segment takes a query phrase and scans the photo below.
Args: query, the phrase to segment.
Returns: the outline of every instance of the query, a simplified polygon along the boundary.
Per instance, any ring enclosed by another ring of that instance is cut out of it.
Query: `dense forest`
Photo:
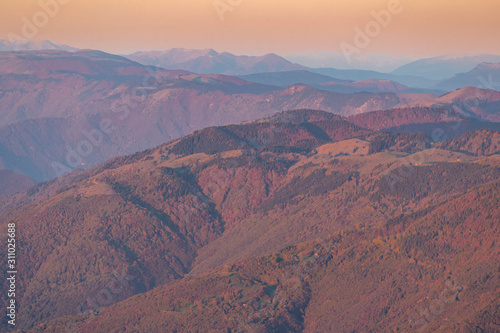
[[[470,149],[470,142],[494,140],[499,133],[492,131],[473,132],[453,141],[435,142],[428,135],[415,133],[373,132],[326,113],[304,110],[283,113],[260,121],[205,129],[146,151],[114,159],[85,171],[77,170],[57,180],[46,182],[14,195],[1,197],[0,220],[17,224],[19,248],[19,304],[22,332],[106,332],[110,331],[169,332],[323,332],[418,331],[495,332],[499,326],[499,258],[498,241],[500,163],[492,145],[481,145],[483,153]]]

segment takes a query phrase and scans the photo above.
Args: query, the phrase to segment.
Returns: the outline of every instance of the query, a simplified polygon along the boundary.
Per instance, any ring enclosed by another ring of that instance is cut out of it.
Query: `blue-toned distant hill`
[[[311,70],[316,73],[333,77],[340,80],[357,81],[372,79],[383,80],[390,80],[409,87],[424,89],[429,89],[436,85],[439,81],[426,78],[422,76],[400,75],[396,75],[389,73],[384,73],[368,70],[351,70],[347,69],[325,68],[316,68]]]
[[[500,91],[500,62],[495,63],[482,63],[471,70],[463,73],[457,74],[451,78],[445,80],[436,85],[435,88],[449,91],[458,89],[469,86],[485,89]]]
[[[415,88],[403,85],[397,82],[385,79],[376,79],[372,78],[357,80],[344,80],[321,74],[312,71],[300,70],[299,71],[271,72],[243,75],[237,76],[248,81],[268,85],[272,85],[280,87],[287,87],[296,84],[304,84],[317,89],[322,90],[339,93],[349,93],[366,92],[375,93],[384,92],[407,93],[416,94],[414,93],[435,94],[439,95],[447,92],[435,89],[433,90],[429,89]]]
[[[308,69],[305,67],[291,62],[275,54],[268,54],[261,56],[238,56],[227,52],[219,53],[212,49],[206,49],[196,50],[179,48],[176,48],[164,51],[158,51],[136,52],[125,57],[145,65],[149,65],[161,67],[167,69],[180,69],[202,74],[213,73],[232,75],[240,75],[264,72],[271,72]]]
[[[469,71],[481,63],[486,62],[500,62],[500,55],[491,55],[485,54],[483,55],[450,55],[421,59],[402,66],[392,72],[392,74],[399,75],[422,76],[430,79],[439,80],[443,80],[452,77],[457,74]]]

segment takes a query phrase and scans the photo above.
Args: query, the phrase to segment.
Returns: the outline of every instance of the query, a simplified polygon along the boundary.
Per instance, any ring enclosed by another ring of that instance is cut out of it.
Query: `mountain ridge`
[[[327,92],[300,85],[283,88],[262,85],[223,75],[213,74],[196,74],[184,71],[146,67],[125,58],[96,51],[85,50],[72,53],[60,51],[45,51],[1,52],[0,57],[0,79],[3,85],[11,87],[0,95],[0,129],[4,134],[0,139],[3,146],[1,158],[19,164],[9,167],[14,171],[23,173],[26,166],[34,166],[34,172],[26,174],[37,181],[53,178],[61,174],[54,171],[53,162],[63,164],[63,169],[88,168],[113,156],[128,154],[148,148],[207,126],[258,119],[285,110],[301,108],[317,108],[344,115],[393,107],[418,99],[418,95],[400,95],[392,93],[369,94],[363,93],[350,95]],[[84,143],[93,150],[74,159],[78,147]],[[25,160],[22,165],[17,162],[8,156],[17,156]],[[67,160],[69,154],[73,156],[70,164]],[[87,137],[93,132],[92,141]],[[114,131],[106,133],[110,126]]]
[[[500,62],[491,63],[482,62],[467,72],[458,73],[452,77],[444,80],[435,86],[435,88],[448,90],[450,91],[463,88],[467,86],[471,86],[484,89],[500,91]]]
[[[481,63],[486,62],[500,62],[500,55],[482,54],[478,55],[449,55],[420,59],[400,67],[392,72],[393,74],[404,75],[413,75],[418,74],[431,79],[443,80],[452,77],[457,74],[469,71]]]
[[[146,65],[151,65],[161,67],[168,69],[181,69],[202,74],[217,73],[217,74],[238,75],[257,73],[265,71],[270,72],[289,70],[298,70],[307,69],[306,67],[292,63],[285,59],[277,55],[272,53],[261,56],[237,56],[227,52],[219,53],[211,49],[200,50],[180,49],[172,49],[164,51],[146,51],[138,52],[125,56],[130,59]]]
[[[124,318],[119,307],[151,302],[154,295],[211,285],[196,296],[189,293],[165,298],[177,301],[167,305],[166,317],[144,312],[150,330],[165,327],[188,330],[192,310],[196,318],[205,318],[200,325],[219,327],[210,320],[230,311],[231,315],[223,325],[233,328],[241,324],[236,313],[253,314],[258,300],[272,302],[274,292],[285,300],[274,315],[261,313],[269,322],[243,320],[243,324],[297,330],[316,331],[318,326],[329,327],[335,322],[345,328],[380,327],[371,318],[385,318],[383,326],[408,325],[408,303],[427,295],[420,287],[417,292],[399,279],[395,283],[410,300],[401,302],[384,298],[398,322],[388,321],[382,308],[364,320],[353,321],[353,317],[329,319],[332,310],[317,312],[325,298],[347,299],[337,293],[350,288],[332,289],[326,297],[313,292],[323,285],[348,284],[354,276],[364,279],[368,271],[354,269],[360,264],[382,262],[395,275],[403,267],[433,283],[437,292],[448,273],[444,266],[459,270],[460,284],[472,289],[462,296],[469,300],[487,296],[482,288],[497,293],[494,280],[481,280],[496,271],[494,265],[478,265],[477,257],[485,256],[498,230],[489,228],[497,213],[500,162],[497,149],[483,157],[461,153],[469,140],[453,142],[452,150],[435,149],[430,137],[420,134],[373,132],[347,122],[338,115],[316,110],[295,110],[252,122],[207,128],[134,155],[118,157],[91,169],[68,175],[11,197],[11,207],[0,213],[2,222],[14,221],[23,231],[18,240],[24,244],[18,258],[22,266],[20,304],[31,304],[20,308],[24,330],[57,331],[61,326],[76,325],[81,331],[104,330],[116,324],[137,330],[137,312]],[[361,303],[364,310],[374,305],[369,300],[380,293],[379,288],[369,288],[369,299]],[[398,180],[399,169],[418,160],[409,175]],[[467,243],[486,233],[490,235],[473,251]],[[483,306],[495,306],[495,297],[483,298]],[[453,232],[460,234],[464,243],[454,243]],[[99,298],[101,292],[112,294],[112,301]],[[494,323],[487,318],[479,321],[485,327]],[[482,287],[472,287],[478,274]],[[357,305],[348,302],[344,304],[353,312]],[[299,274],[308,262],[312,269]],[[367,282],[380,275],[370,272]],[[466,266],[455,263],[469,257]],[[454,256],[450,246],[457,249],[458,257]],[[431,325],[448,325],[443,320]],[[314,264],[318,256],[326,261]],[[483,132],[486,137],[499,132]],[[487,212],[481,207],[497,207]],[[210,316],[204,311],[213,308]],[[467,311],[461,308],[458,317]]]

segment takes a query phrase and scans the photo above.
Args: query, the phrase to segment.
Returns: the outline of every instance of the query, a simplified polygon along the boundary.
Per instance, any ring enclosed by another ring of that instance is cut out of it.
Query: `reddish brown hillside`
[[[500,153],[500,132],[492,130],[479,130],[475,131],[469,132],[462,136],[439,144],[438,147],[449,150],[467,152],[479,156],[486,156]]]
[[[308,306],[323,304],[323,298],[315,304],[322,282],[333,288],[325,293],[334,302],[325,306],[333,316],[344,331],[369,328],[384,330],[403,323],[410,305],[392,298],[382,292],[389,290],[398,295],[400,287],[408,296],[416,290],[404,286],[407,263],[415,256],[424,267],[410,266],[412,274],[423,273],[416,283],[438,284],[449,267],[469,267],[468,257],[473,248],[468,246],[473,240],[469,229],[454,231],[459,225],[446,226],[449,220],[427,225],[442,213],[418,221],[418,218],[477,188],[500,178],[496,157],[480,158],[460,153],[411,144],[417,136],[411,134],[371,133],[336,116],[311,110],[282,113],[270,119],[201,130],[191,135],[133,155],[116,158],[87,171],[71,174],[2,200],[0,219],[4,224],[14,221],[18,232],[19,291],[20,329],[29,329],[53,320],[73,322],[88,318],[78,313],[95,312],[102,321],[94,330],[106,329],[115,324],[133,329],[139,322],[148,330],[195,330],[205,326],[216,330],[226,325],[233,329],[240,321],[234,314],[244,313],[244,325],[260,302],[280,300],[269,320],[262,323],[265,330],[314,331],[317,325],[332,326],[330,319],[308,314]],[[130,300],[144,299],[161,313],[134,312],[125,319],[118,313],[108,316],[103,308],[161,286],[175,297],[168,300],[150,300],[146,294]],[[321,258],[330,258],[297,278],[305,283],[295,287],[296,275],[289,276],[288,269],[312,262],[316,259],[312,245],[298,245],[329,236],[337,240],[345,236],[338,251],[322,250]],[[447,212],[478,218],[475,223],[491,225],[496,220],[497,208],[490,208],[498,193],[490,190],[490,196],[466,210],[443,208]],[[434,233],[412,240],[416,252],[403,253],[404,243],[392,243],[394,234],[408,232],[423,223]],[[440,237],[440,231],[451,238],[433,240],[440,251],[429,253],[427,247],[429,236]],[[485,262],[491,261],[485,252],[493,246],[488,237],[477,249]],[[485,307],[495,305],[479,287],[471,297],[482,297]],[[458,252],[448,251],[451,241],[465,237]],[[373,241],[379,236],[394,247],[378,249]],[[169,284],[187,276],[192,285],[179,282],[170,289]],[[389,144],[381,147],[376,143],[380,136],[388,138]],[[492,293],[495,289],[483,279],[480,285]],[[343,136],[341,141],[334,140],[328,130]],[[241,275],[231,264],[240,261]],[[380,270],[384,281],[371,276]],[[420,288],[415,299],[427,296]],[[479,273],[493,270],[478,265]],[[479,323],[490,324],[489,319],[480,319]],[[490,226],[490,237],[498,231]],[[93,322],[83,331],[94,329]],[[361,287],[352,281],[365,281]],[[384,300],[376,304],[369,300]],[[364,319],[355,323],[354,317]],[[4,255],[0,263],[6,265]]]
[[[391,110],[371,112],[352,116],[347,118],[347,120],[357,125],[375,130],[381,130],[394,128],[406,125],[426,124],[448,122],[455,122],[463,120],[460,115],[446,109],[428,108],[400,108]]]
[[[162,331],[181,332],[207,331],[306,332],[494,332],[498,331],[500,284],[498,257],[500,253],[496,243],[500,231],[496,221],[500,218],[498,206],[500,189],[498,180],[436,207],[431,207],[410,215],[402,215],[379,226],[351,228],[316,241],[297,245],[265,257],[243,260],[196,277],[188,278],[131,298],[96,313],[63,318],[40,326],[40,330],[52,332],[69,327],[85,332],[107,332],[117,327],[138,332]]]
[[[345,119],[357,125],[376,130],[386,130],[394,132],[425,133],[431,137],[434,141],[441,141],[458,137],[470,131],[485,129],[500,130],[500,123],[482,121],[462,115],[452,110],[452,107],[447,108],[437,107],[408,107],[389,110],[377,111],[356,115]]]

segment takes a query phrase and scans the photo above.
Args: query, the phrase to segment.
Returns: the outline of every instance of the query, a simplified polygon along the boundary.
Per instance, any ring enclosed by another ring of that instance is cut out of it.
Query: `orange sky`
[[[259,54],[273,52],[284,55],[307,50],[339,51],[340,42],[353,43],[355,26],[362,28],[373,19],[369,12],[386,9],[391,0],[60,0],[2,0],[0,4],[0,38],[7,38],[9,32],[22,35],[23,17],[33,22],[33,16],[41,11],[40,2],[47,3],[52,1],[69,2],[60,6],[59,12],[41,27],[33,39],[45,39],[82,48],[93,48],[113,52],[120,52],[177,47],[194,48],[213,48],[218,51],[229,51],[235,53]],[[500,0],[399,0],[403,9],[401,13],[393,15],[390,24],[381,31],[362,52],[367,53],[381,53],[414,57],[458,53],[489,53],[500,54],[500,18]],[[222,21],[213,5],[217,2],[231,6],[232,11],[225,12]],[[38,16],[43,24],[43,14]]]

